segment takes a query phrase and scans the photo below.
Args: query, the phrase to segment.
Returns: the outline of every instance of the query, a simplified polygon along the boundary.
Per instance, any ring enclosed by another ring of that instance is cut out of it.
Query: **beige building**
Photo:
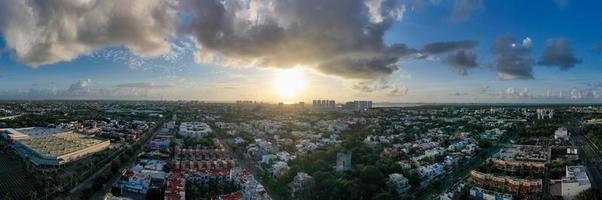
[[[110,145],[110,141],[95,139],[94,137],[75,133],[71,131],[58,133],[52,132],[45,134],[30,134],[30,132],[22,132],[17,129],[3,129],[2,132],[3,137],[9,141],[20,156],[31,161],[31,162],[37,166],[60,166],[79,159],[91,154],[107,149]]]

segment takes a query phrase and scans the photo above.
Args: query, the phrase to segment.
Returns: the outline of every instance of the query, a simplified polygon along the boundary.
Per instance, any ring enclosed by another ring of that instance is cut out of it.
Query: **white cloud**
[[[404,85],[395,85],[394,88],[389,91],[388,95],[391,96],[406,96],[408,93],[409,89]]]
[[[72,60],[82,55],[86,55],[103,48],[124,46],[137,55],[148,57],[158,56],[170,52],[170,45],[167,40],[175,34],[176,27],[178,0],[131,0],[127,1],[107,0],[89,0],[85,1],[67,0],[47,0],[43,1],[25,0],[2,0],[0,4],[0,31],[4,37],[8,48],[14,49],[17,59],[24,64],[36,67],[40,65]]]

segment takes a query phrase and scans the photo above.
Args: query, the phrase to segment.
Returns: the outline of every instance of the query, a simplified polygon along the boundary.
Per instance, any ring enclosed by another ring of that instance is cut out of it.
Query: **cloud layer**
[[[522,43],[517,43],[517,40],[513,37],[509,35],[504,35],[497,39],[491,48],[491,52],[496,56],[496,60],[494,66],[496,68],[499,78],[503,80],[526,79],[533,79],[532,68],[535,62],[531,56],[532,50],[532,42],[530,38],[523,39]]]
[[[160,99],[163,97],[162,93],[168,88],[173,87],[172,85],[141,82],[135,83],[125,83],[116,85],[112,88],[104,88],[94,87],[92,79],[83,79],[71,84],[66,88],[57,88],[54,84],[46,85],[35,84],[33,88],[16,90],[8,90],[0,91],[0,98],[3,99]]]
[[[102,0],[73,1],[69,0],[0,0],[0,31],[4,37],[7,48],[11,49],[19,62],[35,67],[42,65],[71,60],[83,55],[115,57],[112,53],[103,54],[98,51],[110,47],[125,47],[136,56],[151,57],[159,56],[168,60],[176,60],[182,57],[179,52],[190,53],[182,48],[194,49],[194,61],[229,66],[248,66],[286,68],[301,66],[314,69],[325,74],[362,81],[372,81],[384,79],[400,69],[400,62],[404,59],[423,59],[435,57],[464,75],[479,65],[476,49],[479,44],[474,40],[441,41],[428,44],[418,50],[401,43],[384,43],[384,36],[396,21],[402,20],[407,10],[405,2],[396,0],[307,0],[303,1],[281,0],[135,0],[128,1]],[[501,80],[533,79],[533,66],[538,65],[558,67],[565,71],[583,62],[573,54],[570,43],[564,38],[548,39],[541,57],[537,61],[532,57],[533,47],[531,39],[527,37],[519,41],[509,34],[496,39],[490,50],[495,56],[494,68]],[[456,22],[465,20],[475,13],[484,9],[484,2],[480,0],[459,0],[449,4],[452,9],[451,20]],[[191,45],[179,46],[174,38],[183,37],[191,40]],[[445,4],[437,1],[414,0],[413,5],[429,4],[436,5]],[[127,58],[125,62],[134,67],[142,65],[143,60]],[[174,65],[167,61],[165,65]]]
[[[113,87],[119,88],[123,88],[142,89],[152,89],[169,88],[174,86],[167,84],[159,84],[143,82],[137,82],[135,83],[128,83],[118,84]]]
[[[398,69],[398,60],[411,55],[417,51],[402,44],[385,45],[383,41],[384,33],[392,26],[393,22],[401,19],[406,8],[394,0],[336,0],[278,1],[236,0],[223,2],[216,0],[206,1],[190,1],[186,7],[192,18],[189,33],[195,37],[201,47],[197,56],[199,61],[214,62],[225,65],[249,65],[284,68],[288,68],[300,65],[317,69],[321,72],[347,78],[372,79],[388,75]]]
[[[553,39],[549,39],[546,44],[543,54],[538,62],[539,65],[552,66],[556,66],[563,70],[567,70],[582,62],[581,59],[577,58],[573,55],[571,45],[566,39],[562,38],[555,38]]]
[[[474,50],[478,45],[478,42],[471,40],[461,40],[457,41],[445,41],[435,42],[428,44],[424,46],[420,53],[421,57],[418,58],[425,58],[442,54],[448,54],[442,62],[453,67],[462,75],[467,75],[468,71],[478,66],[477,60],[477,56]]]
[[[538,65],[554,67],[558,67],[562,70],[567,70],[574,67],[576,65],[582,63],[581,59],[575,57],[572,51],[569,41],[563,38],[556,38],[548,39],[544,48],[543,53],[537,63],[532,56],[533,43],[530,37],[525,37],[520,44],[512,35],[503,35],[497,39],[491,48],[491,51],[496,57],[494,66],[498,73],[498,77],[502,80],[531,79],[535,79],[532,73],[533,69],[533,66]]]
[[[4,36],[8,48],[14,49],[16,57],[20,62],[32,66],[36,66],[64,61],[70,61],[81,55],[89,54],[96,50],[108,47],[124,46],[136,54],[143,56],[156,56],[170,51],[170,46],[167,40],[175,33],[177,18],[177,0],[141,0],[121,1],[99,0],[78,1],[66,0],[5,0],[0,2],[0,30]]]

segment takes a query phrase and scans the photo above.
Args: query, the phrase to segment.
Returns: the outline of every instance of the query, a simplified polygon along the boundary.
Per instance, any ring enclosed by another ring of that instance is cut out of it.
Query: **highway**
[[[134,153],[126,163],[122,163],[120,168],[119,173],[113,174],[111,178],[105,183],[101,189],[93,193],[91,199],[103,199],[105,195],[111,191],[112,185],[120,179],[121,175],[121,170],[134,164],[137,158]],[[150,136],[144,137],[134,143],[140,144],[140,148],[134,151],[137,152],[144,148],[146,144],[154,138],[160,130],[162,126],[162,123],[158,123],[161,124],[148,130],[146,134],[151,134]],[[94,179],[97,174],[101,173],[111,167],[112,161],[106,164],[103,168],[99,170],[93,175],[71,190],[71,194],[78,193],[76,194],[80,195],[81,190],[85,185],[89,185]],[[115,159],[119,159],[119,156],[116,156]]]
[[[593,144],[582,134],[578,128],[571,130],[571,144],[577,148],[581,159],[583,164],[586,168],[587,173],[593,188],[600,189],[600,186],[602,186],[602,174],[600,171],[600,162],[601,160],[599,152],[595,149]]]

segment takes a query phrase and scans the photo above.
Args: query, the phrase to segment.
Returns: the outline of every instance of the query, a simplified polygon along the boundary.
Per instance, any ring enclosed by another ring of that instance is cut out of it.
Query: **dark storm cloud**
[[[422,53],[429,54],[436,54],[445,53],[458,50],[462,50],[471,49],[475,48],[478,44],[478,42],[470,40],[462,40],[458,41],[450,41],[436,42],[428,44],[423,48]]]
[[[505,80],[528,79],[533,79],[532,69],[535,62],[531,56],[532,50],[532,43],[530,38],[525,38],[521,43],[517,43],[516,39],[510,35],[504,35],[497,39],[491,48],[491,52],[496,56],[496,61],[494,65],[500,79]]]
[[[444,63],[446,63],[452,66],[457,70],[463,75],[466,75],[470,69],[474,68],[478,66],[476,59],[477,57],[475,53],[473,51],[469,50],[459,50],[457,51],[449,54],[444,61]]]
[[[562,38],[557,38],[553,39],[549,39],[546,44],[543,54],[538,62],[539,65],[552,66],[556,66],[563,70],[567,70],[582,62],[582,59],[577,58],[573,55],[572,50],[570,43],[566,39]]]
[[[385,52],[378,55],[365,55],[361,54],[355,55],[342,55],[338,57],[326,60],[317,66],[318,69],[323,72],[328,74],[332,74],[348,78],[367,79],[371,79],[375,77],[383,77],[391,74],[399,69],[398,61],[402,58],[418,53],[418,51],[414,49],[408,48],[404,45],[399,44],[386,48]]]
[[[421,58],[427,57],[439,54],[448,54],[443,61],[443,63],[450,65],[459,72],[463,75],[467,74],[469,70],[478,66],[477,59],[477,55],[472,50],[478,46],[478,42],[470,40],[461,40],[459,41],[448,41],[436,42],[425,45],[421,52]]]
[[[400,19],[405,8],[393,0],[374,1],[370,0],[334,0],[326,1],[318,0],[296,1],[251,1],[247,3],[243,1],[229,1],[207,0],[205,1],[188,1],[187,8],[192,17],[189,33],[195,37],[201,46],[199,60],[220,60],[227,63],[253,63],[257,66],[287,68],[299,65],[315,68],[324,73],[347,78],[366,79],[373,79],[388,75],[399,69],[398,62],[401,58],[417,51],[402,44],[385,45],[383,41],[384,33],[390,28],[394,21]]]
[[[40,65],[72,60],[78,57],[106,47],[125,46],[137,55],[148,56],[154,56],[169,52],[170,46],[167,39],[174,34],[177,17],[177,0],[138,0],[126,1],[104,0],[75,1],[69,0],[2,0],[0,4],[0,31],[3,35],[7,47],[14,50],[17,59],[22,63],[36,67]]]

